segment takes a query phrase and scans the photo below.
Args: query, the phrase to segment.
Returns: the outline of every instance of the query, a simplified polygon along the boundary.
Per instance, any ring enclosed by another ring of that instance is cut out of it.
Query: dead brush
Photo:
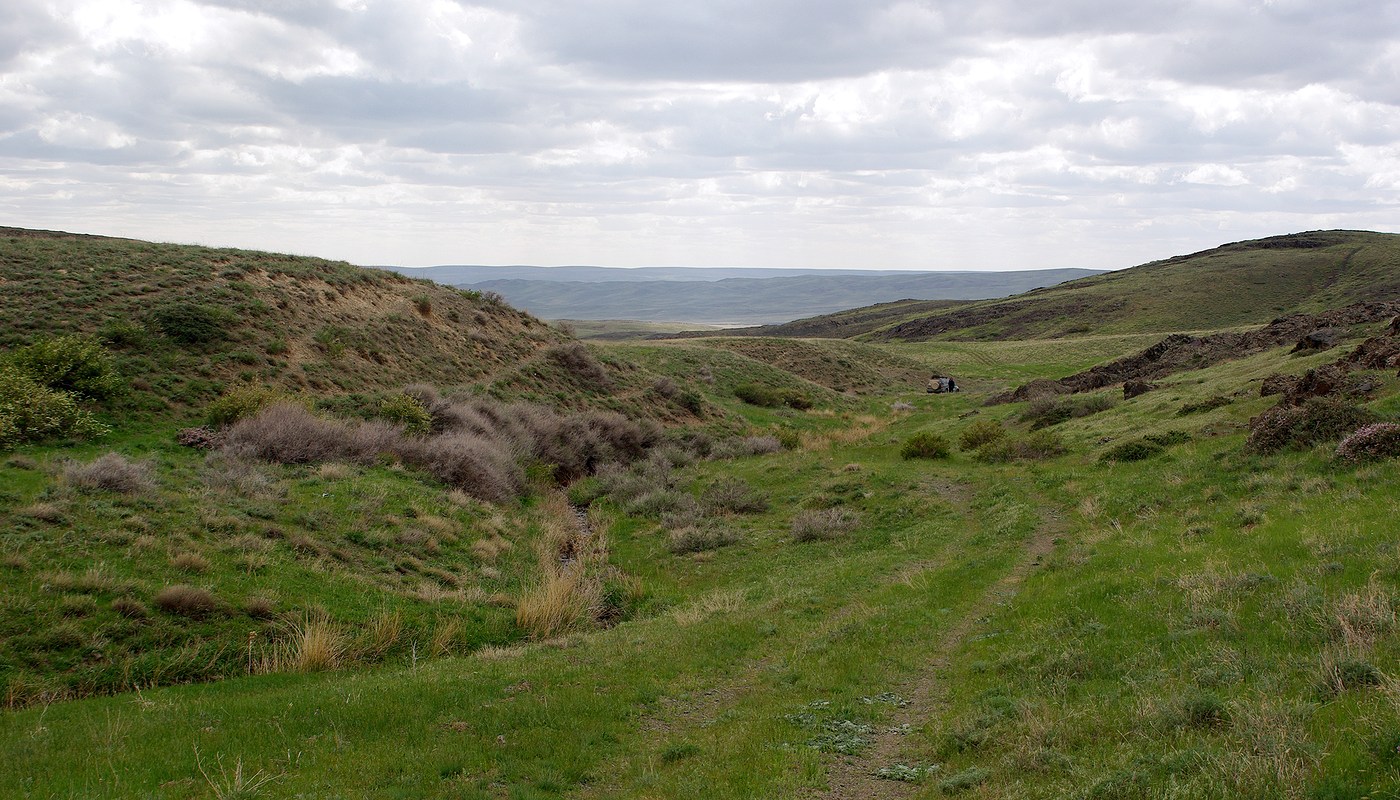
[[[145,493],[153,489],[155,484],[151,466],[144,462],[134,462],[117,453],[108,453],[86,464],[71,462],[64,467],[63,474],[65,482],[80,490],[87,491],[98,490],[130,495]]]

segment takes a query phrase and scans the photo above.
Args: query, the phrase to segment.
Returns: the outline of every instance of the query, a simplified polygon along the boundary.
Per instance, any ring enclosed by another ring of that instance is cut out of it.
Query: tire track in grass
[[[640,727],[649,740],[658,741],[684,731],[713,724],[728,710],[741,706],[750,694],[763,688],[762,675],[793,651],[802,649],[804,643],[820,640],[856,619],[875,615],[879,609],[860,599],[842,605],[796,639],[776,643],[729,678],[680,696],[661,698],[661,709],[641,720]],[[910,582],[919,575],[949,566],[960,554],[950,551],[905,566],[885,578],[886,583]],[[617,783],[622,771],[615,769],[599,769],[600,773],[611,776],[611,780],[602,780],[573,795],[581,800],[610,797],[622,791]],[[957,508],[968,508],[971,496],[969,486],[946,480],[938,480],[930,486],[945,500]],[[619,760],[628,760],[633,756],[625,755]]]
[[[921,725],[941,703],[946,684],[943,677],[952,657],[977,625],[985,621],[995,608],[1016,595],[1022,582],[1053,550],[1057,539],[1065,529],[1064,521],[1047,503],[1039,502],[1040,525],[1024,546],[1020,558],[1008,573],[990,586],[964,615],[945,631],[932,650],[927,664],[913,680],[900,688],[899,693],[909,701],[896,709],[891,718],[879,727],[871,745],[859,755],[845,757],[829,766],[827,791],[810,795],[821,800],[890,800],[912,796],[920,784],[877,777],[876,770],[899,763],[905,737],[900,731]]]

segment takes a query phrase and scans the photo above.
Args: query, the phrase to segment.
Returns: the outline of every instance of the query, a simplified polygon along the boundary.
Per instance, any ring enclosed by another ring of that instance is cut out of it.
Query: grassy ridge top
[[[989,339],[1207,329],[1261,323],[1287,312],[1314,312],[1364,300],[1387,299],[1400,296],[1400,235],[1349,231],[1321,231],[1247,241],[1031,292],[1005,301],[977,304],[901,322],[872,333],[869,338],[884,340],[924,340],[932,338]]]
[[[568,335],[488,295],[319,258],[0,227],[0,349],[22,346],[44,337],[71,334],[97,335],[117,354],[120,373],[136,377],[127,412],[140,408],[156,413],[199,406],[234,384],[253,382],[285,390],[330,395],[389,391],[418,382],[567,407],[604,407],[632,414],[667,417],[675,412],[645,396],[649,378],[629,364],[607,359],[599,366],[611,391],[604,392],[574,371],[560,348],[578,347]]]
[[[1360,301],[1400,298],[1400,235],[1359,231],[1318,231],[1240,242],[1036,290],[1002,300],[973,302],[942,308],[919,303],[879,305],[775,326],[726,332],[743,335],[860,337],[875,341],[986,340],[1049,338],[1095,334],[1121,334],[1216,329],[1263,323],[1284,313],[1316,312]]]

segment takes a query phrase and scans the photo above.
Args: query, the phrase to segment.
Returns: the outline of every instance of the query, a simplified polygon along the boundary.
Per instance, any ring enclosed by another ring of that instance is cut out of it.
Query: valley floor
[[[418,646],[375,667],[319,673],[256,675],[41,705],[0,713],[0,796],[9,798],[548,798],[923,798],[949,796],[1013,798],[1400,798],[1400,647],[1396,616],[1400,552],[1394,532],[1400,505],[1394,462],[1351,464],[1332,459],[1332,445],[1266,456],[1245,451],[1246,422],[1273,403],[1257,393],[1261,377],[1323,364],[1336,354],[1297,357],[1280,350],[1176,376],[1153,392],[1053,426],[1063,454],[990,460],[957,443],[974,423],[994,419],[1018,441],[1029,441],[1024,404],[983,407],[987,395],[1033,376],[1059,376],[1141,345],[1137,337],[1116,341],[888,346],[878,352],[958,374],[967,391],[950,397],[895,383],[807,411],[759,409],[723,397],[725,361],[703,345],[619,346],[619,351],[691,385],[700,358],[713,358],[713,397],[790,445],[780,452],[679,465],[667,490],[702,497],[726,481],[739,481],[766,501],[695,525],[715,533],[708,545],[678,548],[668,513],[594,487],[608,563],[649,598],[633,617],[607,629],[575,631],[540,641],[508,640],[451,658],[420,659]],[[1171,443],[1139,461],[1104,460],[1107,449],[1151,433]],[[901,448],[919,433],[933,433],[954,446],[942,458],[901,458]],[[1400,395],[1389,385],[1369,405],[1384,416],[1400,413]],[[1196,413],[1182,411],[1213,398],[1224,400]]]

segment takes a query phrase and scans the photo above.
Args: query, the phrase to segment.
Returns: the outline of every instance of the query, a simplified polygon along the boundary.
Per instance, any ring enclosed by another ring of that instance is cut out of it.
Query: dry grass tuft
[[[541,582],[526,590],[516,604],[516,624],[536,640],[545,639],[583,627],[595,618],[600,599],[596,582],[584,578],[578,570],[548,574]]]
[[[52,524],[62,523],[65,519],[62,508],[57,504],[49,502],[39,502],[20,509],[15,513],[19,516]]]
[[[180,616],[192,618],[204,618],[214,613],[220,606],[218,598],[211,592],[205,589],[183,585],[173,585],[161,590],[154,599],[155,605],[162,610]]]
[[[311,672],[332,670],[338,668],[347,652],[346,639],[343,630],[324,613],[309,612],[283,623],[284,635],[269,658],[264,660],[263,672]]]
[[[199,553],[191,552],[182,552],[172,557],[169,562],[173,568],[186,572],[195,573],[204,573],[211,567],[210,561]]]
[[[708,594],[691,604],[671,612],[678,625],[687,626],[701,622],[718,613],[729,613],[741,609],[744,604],[744,593],[741,589],[729,591],[719,591]]]
[[[1396,630],[1397,617],[1391,594],[1380,582],[1377,575],[1373,574],[1365,587],[1359,592],[1346,594],[1336,600],[1327,611],[1324,622],[1331,636],[1340,641],[1347,652],[1357,654],[1368,652],[1380,638]]]
[[[840,507],[799,512],[793,520],[791,526],[791,535],[794,541],[805,542],[832,539],[848,533],[856,528],[860,522],[859,514]]]

